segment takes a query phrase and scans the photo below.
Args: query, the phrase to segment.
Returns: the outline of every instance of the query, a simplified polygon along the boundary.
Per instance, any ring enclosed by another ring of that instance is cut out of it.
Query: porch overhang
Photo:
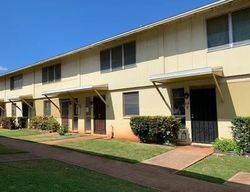
[[[214,81],[221,98],[221,101],[224,102],[224,97],[220,86],[217,78],[220,77],[224,77],[223,71],[223,67],[205,67],[207,68],[202,68],[187,70],[180,71],[168,73],[153,75],[149,77],[149,79],[153,84],[159,93],[168,108],[170,108],[170,106],[166,101],[158,86],[160,85],[158,84],[164,84],[181,82],[191,80],[195,80],[208,78],[212,78]]]
[[[78,87],[70,88],[61,89],[55,90],[44,92],[43,91],[42,95],[53,96],[57,96],[63,94],[72,93],[83,92],[99,90],[100,91],[107,91],[108,89],[108,85],[106,84],[102,85],[86,85]]]
[[[211,77],[215,76],[218,77],[223,77],[223,68],[221,67],[205,67],[207,68],[202,68],[187,70],[180,71],[168,73],[161,74],[149,76],[151,77],[149,78],[151,82],[162,83],[167,83],[176,82],[184,80],[190,80],[202,78]]]
[[[56,97],[60,95],[68,95],[73,103],[74,103],[80,107],[82,106],[74,99],[74,97],[70,94],[74,93],[85,92],[94,91],[100,98],[105,104],[106,105],[108,106],[105,100],[102,96],[99,91],[108,91],[108,85],[106,84],[102,84],[104,85],[86,85],[78,87],[70,88],[61,89],[44,92],[41,94],[43,95],[49,100],[51,101],[53,105],[54,105],[60,110],[59,108],[60,107],[53,103],[53,102],[51,99],[51,97]]]

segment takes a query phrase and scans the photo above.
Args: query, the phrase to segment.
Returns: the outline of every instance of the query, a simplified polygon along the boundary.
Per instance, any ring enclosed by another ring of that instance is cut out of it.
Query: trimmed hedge
[[[29,128],[34,129],[46,130],[49,131],[56,132],[60,129],[60,125],[58,121],[53,117],[52,116],[48,117],[45,117],[38,116],[31,118],[29,124]]]
[[[4,129],[10,129],[12,130],[17,129],[19,128],[16,122],[16,118],[14,117],[3,117],[1,121],[2,127]]]
[[[168,116],[140,116],[138,117],[132,117],[130,120],[130,125],[133,132],[140,140],[141,142],[146,143],[152,143],[163,144],[167,142],[172,143],[176,143],[178,135],[179,130],[181,127],[181,121],[173,116],[166,117]]]
[[[28,122],[28,118],[26,117],[17,117],[17,120],[19,128],[23,128],[21,129],[27,128]]]
[[[213,147],[217,150],[223,152],[232,152],[236,151],[237,147],[237,145],[235,141],[231,139],[226,139],[222,138],[222,139],[217,138],[213,144]]]
[[[236,117],[236,118],[232,120],[232,129],[233,137],[237,145],[237,151],[240,155],[244,155],[246,153],[250,152],[250,117]]]
[[[70,131],[69,130],[69,129],[67,125],[64,125],[60,126],[60,127],[57,131],[59,135],[63,136]]]

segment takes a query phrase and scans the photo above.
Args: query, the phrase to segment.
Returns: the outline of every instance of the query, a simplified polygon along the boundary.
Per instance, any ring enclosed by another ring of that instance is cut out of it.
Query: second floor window
[[[136,63],[136,43],[137,42],[133,41],[113,48],[102,51],[101,50],[100,57],[101,71],[111,71],[116,70],[123,69],[129,66],[137,64]]]
[[[247,41],[250,42],[250,8],[249,8],[237,11],[225,15],[210,19],[207,20],[207,38],[208,48],[211,48],[223,46],[228,46],[232,47],[236,44],[243,44]]]
[[[23,75],[16,75],[18,76],[14,76],[10,78],[10,89],[13,90],[17,89],[21,89],[23,85]]]
[[[58,81],[61,79],[61,64],[57,64],[55,65],[51,65],[53,66],[46,67],[42,69],[42,82],[45,83],[49,83],[53,82]]]

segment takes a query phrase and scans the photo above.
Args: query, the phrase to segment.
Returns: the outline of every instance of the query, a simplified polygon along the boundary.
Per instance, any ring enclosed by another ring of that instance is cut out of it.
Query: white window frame
[[[112,47],[108,49],[105,50],[109,50],[110,54],[110,69],[102,70],[101,71],[100,69],[101,73],[105,73],[110,72],[118,71],[130,68],[136,67],[137,62],[133,63],[135,64],[126,65],[125,67],[124,63],[125,64],[124,50],[124,46],[126,43],[123,43],[122,45],[118,45],[118,46],[122,46],[122,68],[120,69],[113,69],[112,66],[112,48],[115,48],[113,47]],[[135,42],[135,46],[137,47],[136,41],[129,41],[131,42],[126,42],[129,43]],[[101,69],[101,67],[99,68]],[[137,51],[136,52],[137,54]],[[135,56],[136,58],[136,55]],[[100,64],[101,66],[101,63]]]
[[[140,116],[140,95],[139,91],[132,91],[128,92],[123,92],[122,95],[122,99],[123,103],[122,101],[123,111],[123,116],[124,118],[128,118],[133,117]],[[136,115],[126,115],[125,110],[125,101],[124,96],[127,94],[134,94],[132,93],[137,93],[138,95],[138,114]]]
[[[229,44],[227,44],[219,46],[208,48],[208,39],[207,40],[207,52],[212,52],[216,51],[221,50],[232,48],[238,47],[241,46],[250,45],[250,39],[248,40],[238,42],[234,42],[233,35],[233,28],[232,17],[232,13],[238,11],[242,10],[247,9],[247,7],[245,8],[229,12],[227,15],[228,16],[228,20],[229,30],[228,29],[229,37]],[[207,29],[207,21],[206,23],[206,31]],[[211,18],[207,18],[206,21],[209,19]],[[219,15],[217,16],[215,17],[217,17],[221,16]],[[208,38],[208,36],[206,37]]]

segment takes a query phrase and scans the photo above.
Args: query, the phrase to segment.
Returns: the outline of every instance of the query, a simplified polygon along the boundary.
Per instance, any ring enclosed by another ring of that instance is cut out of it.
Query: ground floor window
[[[51,116],[51,102],[49,101],[44,101],[44,116]]]
[[[124,116],[134,116],[139,115],[139,92],[129,92],[127,93],[123,93],[123,102]]]
[[[174,89],[172,90],[173,98],[173,115],[176,116],[176,117],[181,119],[182,127],[185,128],[186,121],[185,114],[185,93],[184,88],[177,88],[179,89]]]

